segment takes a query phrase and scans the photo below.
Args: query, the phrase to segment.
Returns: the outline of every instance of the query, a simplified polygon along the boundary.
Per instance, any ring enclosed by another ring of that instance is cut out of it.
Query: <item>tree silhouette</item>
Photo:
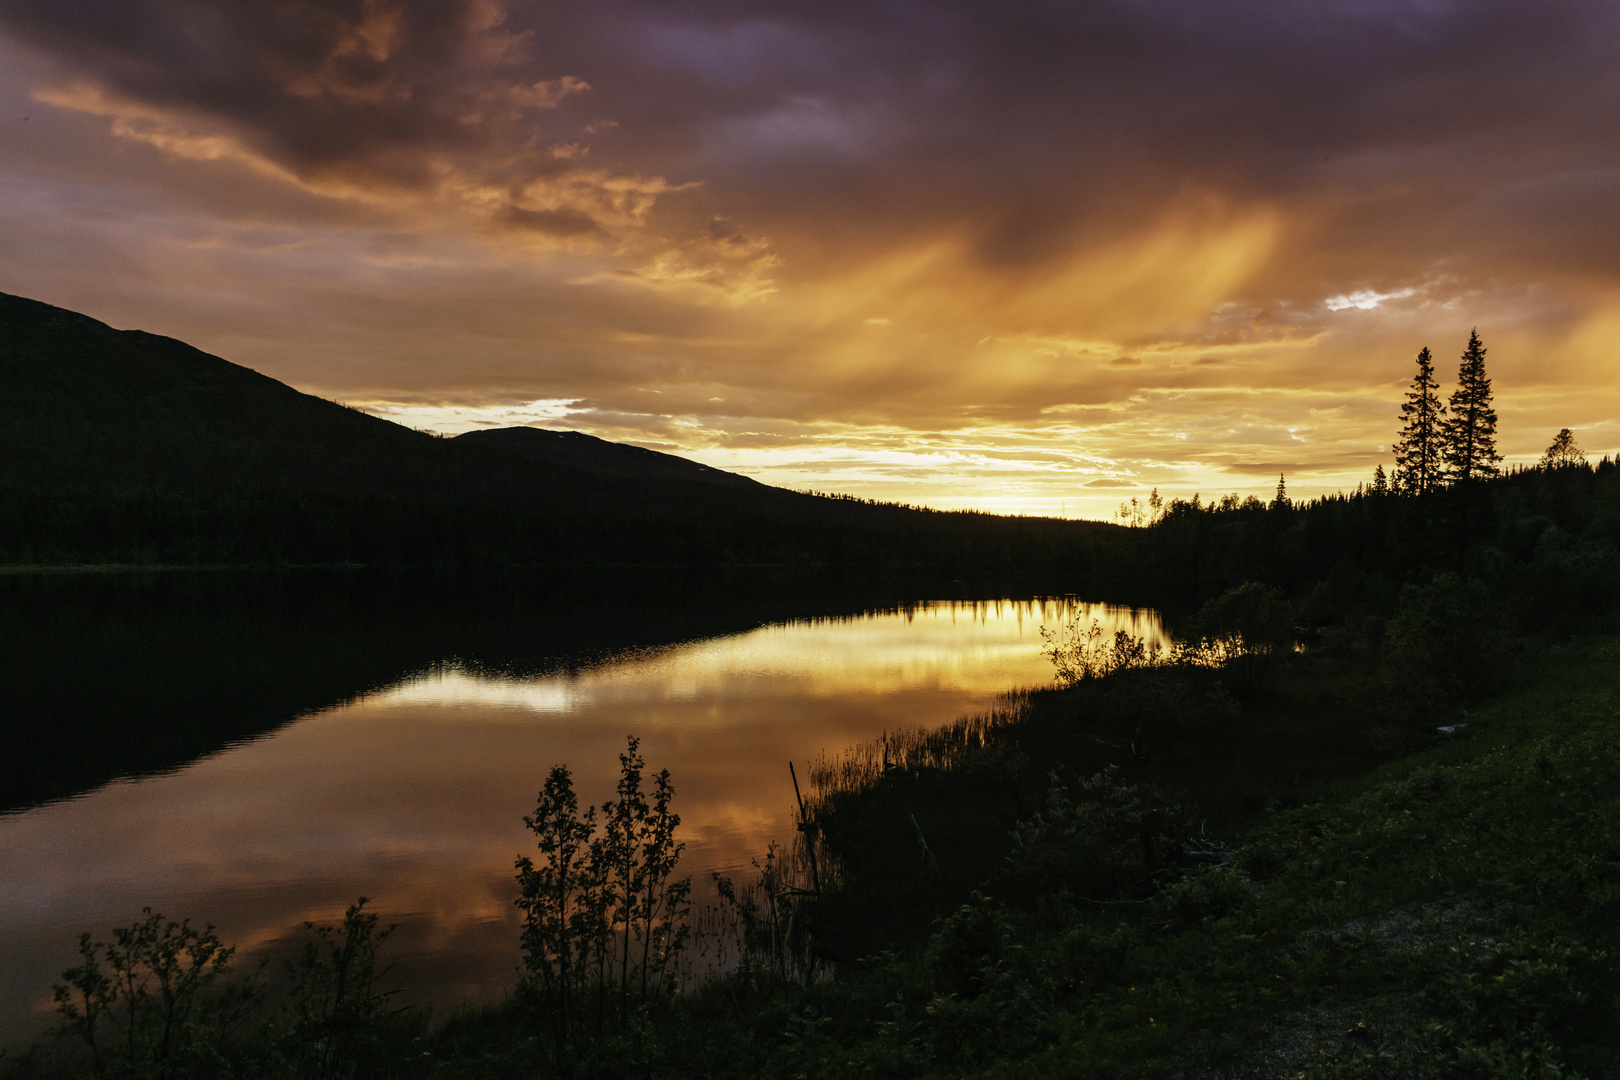
[[[1583,465],[1587,462],[1585,455],[1576,443],[1572,431],[1568,428],[1562,428],[1546,451],[1539,465],[1544,468],[1555,468],[1570,465]]]
[[[1280,473],[1275,498],[1271,505],[1272,508],[1284,508],[1292,505],[1286,491],[1285,476]]]
[[[1205,603],[1198,616],[1190,642],[1179,653],[1186,661],[1226,669],[1235,690],[1246,695],[1260,692],[1272,668],[1292,648],[1294,639],[1294,612],[1279,588],[1250,581]]]
[[[1491,382],[1484,369],[1486,351],[1474,329],[1461,359],[1457,387],[1449,399],[1449,414],[1442,424],[1442,445],[1447,478],[1454,483],[1465,484],[1474,479],[1498,476],[1501,455],[1497,452],[1495,438],[1497,419],[1492,403]]]
[[[1388,494],[1390,490],[1389,482],[1381,462],[1375,468],[1371,489],[1372,493],[1380,495]]]
[[[1431,353],[1425,346],[1416,357],[1418,371],[1401,409],[1403,420],[1399,437],[1394,449],[1396,461],[1395,489],[1404,493],[1423,495],[1440,484],[1442,473],[1441,448],[1445,409],[1438,396]]]

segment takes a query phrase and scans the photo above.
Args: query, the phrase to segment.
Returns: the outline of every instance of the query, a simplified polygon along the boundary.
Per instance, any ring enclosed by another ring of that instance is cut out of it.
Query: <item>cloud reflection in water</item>
[[[771,842],[791,835],[792,787],[786,768],[899,728],[935,725],[988,708],[1000,692],[1051,681],[1037,629],[1072,615],[1164,639],[1156,615],[1097,605],[1005,601],[932,605],[850,619],[774,624],[743,633],[645,652],[568,674],[526,678],[477,674],[451,661],[401,684],[309,716],[263,739],[229,749],[170,775],[110,784],[82,798],[0,820],[0,861],[16,869],[0,885],[7,934],[0,946],[0,1038],[18,1030],[28,1009],[46,1010],[50,982],[70,961],[77,932],[130,923],[145,903],[171,916],[214,922],[246,955],[294,935],[303,919],[334,919],[359,894],[369,895],[385,918],[403,924],[395,941],[399,975],[413,999],[445,1003],[495,994],[510,983],[517,958],[512,862],[531,842],[521,823],[547,768],[569,764],[584,801],[608,799],[626,734],[637,734],[649,767],[672,770],[687,848],[682,870],[703,881],[711,869],[738,873]]]

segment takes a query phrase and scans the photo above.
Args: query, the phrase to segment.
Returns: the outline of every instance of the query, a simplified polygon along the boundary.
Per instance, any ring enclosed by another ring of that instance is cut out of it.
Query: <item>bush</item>
[[[1053,775],[1043,809],[1013,829],[1013,845],[1004,870],[1007,885],[1028,900],[1060,891],[1082,901],[1099,902],[1135,896],[1179,848],[1186,831],[1184,810],[1157,789],[1121,783],[1115,766],[1070,788]]]
[[[378,949],[395,929],[394,925],[378,931],[378,915],[364,910],[368,898],[362,897],[347,909],[340,928],[305,922],[305,929],[313,935],[298,962],[287,964],[292,983],[290,1010],[292,1021],[286,1037],[295,1074],[317,1080],[332,1080],[352,1076],[380,1059],[385,1023],[400,1012],[387,1007],[393,992],[378,991],[377,983],[387,972],[378,968]]]
[[[1196,619],[1193,634],[1179,652],[1179,659],[1192,665],[1220,668],[1236,693],[1253,695],[1261,690],[1278,661],[1294,649],[1294,612],[1278,588],[1250,582],[1231,590],[1205,604]]]
[[[1167,886],[1154,899],[1154,905],[1168,917],[1197,926],[1207,919],[1222,917],[1235,911],[1254,898],[1255,888],[1250,880],[1233,867],[1215,866],[1191,874]]]
[[[1526,618],[1563,636],[1582,630],[1594,623],[1612,619],[1620,595],[1620,555],[1606,542],[1576,541],[1555,526],[1550,526],[1541,534],[1528,569],[1526,585]]]
[[[1189,666],[1162,666],[1154,668],[1120,673],[1104,683],[1092,706],[1096,714],[1122,725],[1146,724],[1152,726],[1167,720],[1185,723],[1213,723],[1235,720],[1240,714],[1238,703],[1228,692],[1220,678],[1209,671]]]
[[[1072,686],[1128,669],[1157,666],[1163,658],[1158,643],[1149,645],[1144,638],[1119,629],[1110,639],[1095,618],[1087,628],[1076,622],[1068,622],[1057,632],[1041,626],[1040,633],[1044,643],[1043,653],[1053,663],[1059,683]]]
[[[1510,668],[1511,646],[1507,615],[1496,593],[1480,582],[1445,573],[1423,586],[1408,586],[1403,592],[1400,606],[1387,624],[1380,648],[1380,673],[1387,709],[1400,717],[1428,717],[1457,704],[1473,701],[1503,688]]]
[[[688,943],[691,879],[673,877],[684,846],[674,838],[681,817],[672,811],[674,789],[667,768],[654,775],[650,801],[643,785],[644,763],[633,735],[622,755],[616,799],[581,812],[567,766],[554,766],[538,796],[535,813],[523,821],[535,833],[540,862],[522,856],[515,864],[521,894],[516,903],[524,913],[522,991],[545,1022],[559,1060],[589,1026],[601,1031],[610,1021],[623,1028],[648,1006],[676,993],[679,960]]]
[[[65,983],[54,986],[55,1005],[63,1020],[59,1033],[82,1041],[95,1076],[208,1076],[228,1074],[228,1064],[222,1052],[230,1031],[243,1017],[257,990],[250,984],[225,984],[234,949],[223,944],[210,925],[199,931],[186,920],[176,923],[145,907],[142,921],[113,931],[111,942],[94,940],[89,932],[80,936],[81,964],[64,972]]]

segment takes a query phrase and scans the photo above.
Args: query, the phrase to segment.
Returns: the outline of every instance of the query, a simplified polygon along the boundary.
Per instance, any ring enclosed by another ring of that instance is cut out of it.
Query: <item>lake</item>
[[[635,733],[649,768],[672,771],[686,849],[681,868],[706,888],[710,870],[746,876],[752,858],[793,835],[794,791],[787,764],[796,761],[802,783],[810,762],[898,729],[936,726],[989,709],[1005,691],[1052,683],[1038,630],[1075,617],[1165,641],[1155,613],[1062,599],[915,602],[847,616],[786,619],[684,640],[587,651],[564,662],[528,666],[452,647],[407,673],[337,703],[301,712],[254,735],[153,775],[111,780],[85,793],[0,816],[0,1045],[36,1031],[48,1019],[50,984],[73,960],[77,933],[133,923],[147,904],[168,916],[214,923],[243,960],[287,949],[305,920],[333,921],[361,894],[398,930],[388,946],[407,999],[440,1007],[493,998],[511,987],[518,958],[513,860],[533,845],[521,822],[547,770],[560,762],[570,766],[584,802],[610,798],[626,736]],[[228,725],[233,699],[202,711]],[[286,640],[305,641],[319,629],[314,623]],[[234,684],[261,677],[249,666]],[[410,653],[430,657],[443,643]]]

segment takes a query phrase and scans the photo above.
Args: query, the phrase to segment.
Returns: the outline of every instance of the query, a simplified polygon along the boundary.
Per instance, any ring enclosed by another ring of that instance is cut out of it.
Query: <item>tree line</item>
[[[1371,483],[1357,489],[1373,494],[1425,495],[1474,481],[1501,477],[1503,459],[1496,442],[1498,422],[1491,379],[1484,364],[1488,351],[1474,328],[1461,356],[1456,388],[1443,401],[1431,351],[1426,345],[1416,354],[1416,371],[1400,409],[1401,425],[1393,446],[1395,462],[1391,472],[1378,463]],[[1145,499],[1136,496],[1122,503],[1114,515],[1121,524],[1138,527],[1159,522],[1171,508],[1172,500],[1165,500],[1155,487]],[[1586,458],[1568,427],[1559,430],[1538,464],[1542,469],[1586,464]],[[1279,476],[1275,497],[1268,505],[1252,495],[1245,501],[1234,495],[1223,497],[1216,505],[1222,509],[1291,506],[1284,476]],[[1201,504],[1196,494],[1191,505]]]
[[[1119,519],[1136,527],[1112,552],[1111,579],[1143,582],[1150,602],[1173,614],[1196,612],[1202,603],[1248,581],[1281,587],[1298,609],[1302,624],[1320,627],[1390,614],[1405,585],[1423,585],[1442,572],[1489,583],[1516,612],[1522,626],[1609,619],[1620,596],[1620,470],[1611,458],[1589,462],[1569,428],[1561,429],[1535,465],[1506,466],[1497,444],[1498,422],[1484,344],[1473,330],[1461,358],[1456,386],[1448,396],[1441,391],[1430,349],[1419,351],[1416,371],[1399,410],[1392,471],[1379,464],[1370,480],[1351,491],[1302,500],[1291,499],[1280,476],[1275,497],[1162,498],[1158,491],[1122,505]]]

